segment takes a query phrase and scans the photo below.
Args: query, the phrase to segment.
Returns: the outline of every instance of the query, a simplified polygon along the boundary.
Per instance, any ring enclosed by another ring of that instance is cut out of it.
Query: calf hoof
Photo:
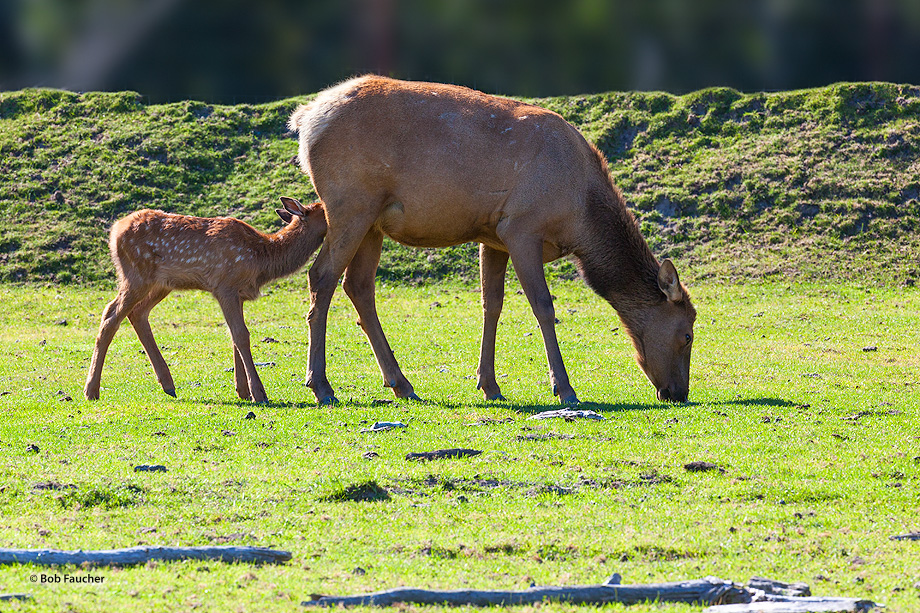
[[[175,390],[176,389],[164,389],[164,392],[168,395],[174,398],[178,397],[177,396]]]
[[[403,398],[414,401],[423,402],[423,400],[414,392],[413,392]]]
[[[333,395],[321,399],[317,399],[319,406],[334,406],[340,404],[340,401]]]
[[[93,392],[93,391],[84,390],[84,394],[86,399],[90,401],[98,401],[100,396],[98,391]]]
[[[506,401],[506,398],[500,393],[498,393],[485,398],[489,401]]]

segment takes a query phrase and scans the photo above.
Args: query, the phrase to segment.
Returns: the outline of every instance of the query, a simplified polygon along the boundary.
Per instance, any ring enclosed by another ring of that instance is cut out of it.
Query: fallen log
[[[0,548],[0,565],[31,564],[48,566],[57,565],[124,566],[144,564],[149,561],[213,560],[225,562],[237,562],[277,564],[289,561],[292,557],[290,552],[262,547],[220,546],[178,547],[138,546],[124,549],[102,550],[90,550],[18,549]]]
[[[11,593],[9,594],[0,594],[0,601],[6,602],[9,601],[29,601],[33,599],[32,594],[18,593]]]
[[[786,583],[766,578],[755,576],[750,579],[746,587],[752,590],[760,590],[768,594],[795,597],[807,597],[811,596],[810,588],[807,584],[799,582],[793,583]]]
[[[310,601],[301,602],[304,607],[361,606],[391,606],[402,603],[411,604],[459,606],[507,606],[533,604],[546,601],[573,604],[601,605],[609,603],[634,604],[645,602],[667,602],[709,605],[705,613],[865,613],[877,606],[873,601],[850,598],[824,597],[804,597],[792,594],[809,593],[808,585],[801,583],[788,584],[755,576],[746,588],[716,577],[669,583],[621,585],[619,573],[614,573],[604,584],[566,587],[549,586],[532,588],[523,591],[501,590],[431,590],[403,587],[368,594],[338,597],[313,594]]]
[[[552,586],[534,587],[521,591],[499,590],[431,590],[412,588],[397,588],[369,594],[339,597],[329,596],[317,596],[313,600],[301,602],[303,606],[390,606],[400,603],[440,605],[505,606],[532,604],[545,601],[562,602],[573,604],[597,604],[614,603],[633,604],[652,601],[706,604],[750,602],[749,591],[730,582],[714,577],[707,577],[703,579],[669,583],[624,585],[610,584],[563,587]]]

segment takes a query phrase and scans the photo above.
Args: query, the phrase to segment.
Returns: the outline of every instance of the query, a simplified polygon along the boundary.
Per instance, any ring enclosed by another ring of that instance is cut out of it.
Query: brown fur
[[[314,101],[295,110],[288,125],[300,135],[300,162],[326,206],[328,235],[311,270],[310,353],[307,380],[321,402],[335,399],[325,373],[325,332],[328,307],[339,277],[345,272],[344,288],[354,303],[387,384],[401,397],[414,396],[414,389],[401,372],[377,320],[373,284],[383,234],[411,246],[440,247],[471,241],[480,242],[484,322],[478,381],[487,398],[501,397],[494,373],[494,341],[503,298],[503,280],[509,256],[542,330],[554,391],[565,402],[578,402],[565,371],[554,330],[554,311],[541,263],[572,254],[588,283],[615,307],[634,341],[638,361],[663,399],[685,400],[689,383],[689,357],[694,313],[689,298],[669,260],[660,265],[649,250],[619,192],[613,187],[602,155],[558,115],[542,108],[454,86],[408,82],[366,75],[321,92]]]
[[[326,230],[324,212],[320,202],[305,208],[296,200],[284,198],[285,210],[277,211],[289,224],[276,234],[264,234],[241,221],[229,218],[199,218],[148,210],[137,211],[116,222],[110,232],[110,252],[119,277],[119,294],[104,311],[84,392],[88,399],[98,399],[102,369],[107,349],[122,320],[127,316],[135,329],[152,364],[158,380],[166,393],[175,396],[175,388],[171,375],[150,330],[148,316],[152,308],[174,290],[203,290],[212,293],[219,302],[233,339],[236,389],[241,398],[264,402],[267,397],[252,360],[248,330],[243,319],[242,302],[258,298],[260,287],[271,280],[291,274],[300,269],[322,242]]]

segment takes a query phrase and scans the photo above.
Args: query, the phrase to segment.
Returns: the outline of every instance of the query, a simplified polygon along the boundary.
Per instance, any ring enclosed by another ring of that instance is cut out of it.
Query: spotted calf
[[[126,316],[134,328],[153,366],[157,379],[167,394],[175,396],[175,383],[149,328],[149,312],[173,290],[204,290],[214,295],[220,305],[233,341],[236,391],[241,398],[261,402],[268,399],[254,365],[250,349],[250,336],[243,317],[242,302],[257,298],[261,287],[269,281],[292,274],[302,267],[323,241],[326,231],[326,220],[322,202],[303,207],[296,199],[281,197],[284,208],[276,211],[288,225],[277,233],[265,235],[244,222],[230,218],[204,218],[170,214],[155,210],[137,211],[116,222],[111,229],[109,246],[119,279],[119,292],[103,313],[84,392],[87,399],[99,399],[101,374],[106,352],[121,322]]]

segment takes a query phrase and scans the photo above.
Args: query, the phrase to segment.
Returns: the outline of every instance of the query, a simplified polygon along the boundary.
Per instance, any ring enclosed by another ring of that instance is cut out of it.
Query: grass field
[[[503,588],[600,582],[615,571],[631,583],[717,576],[742,582],[754,575],[809,583],[814,594],[870,598],[895,613],[920,608],[920,543],[889,540],[889,536],[920,529],[920,408],[920,289],[866,289],[852,284],[727,286],[708,283],[692,288],[698,314],[689,404],[658,404],[610,307],[579,283],[554,283],[562,352],[577,393],[605,421],[531,421],[531,413],[556,407],[550,391],[540,336],[526,302],[512,284],[499,330],[497,372],[507,402],[485,403],[475,389],[480,313],[476,288],[457,284],[379,288],[378,301],[384,328],[407,375],[426,402],[391,402],[348,300],[338,291],[330,316],[329,375],[342,405],[318,408],[302,383],[306,361],[306,293],[290,284],[274,286],[266,297],[246,307],[257,362],[272,403],[255,407],[234,397],[230,343],[215,302],[198,292],[170,296],[150,317],[177,384],[177,400],[162,394],[133,331],[125,324],[112,345],[103,376],[102,401],[83,401],[82,387],[99,316],[114,291],[71,287],[0,286],[0,516],[0,544],[8,547],[111,548],[139,545],[261,544],[293,552],[290,564],[260,567],[194,562],[116,569],[0,567],[0,592],[31,592],[34,602],[2,604],[7,610],[78,611],[150,610],[258,611],[295,610],[311,593],[348,594],[398,586]],[[405,461],[406,453],[448,447],[480,448],[480,457],[419,463]],[[101,575],[97,585],[35,584],[30,575]],[[347,501],[352,486],[372,482],[382,488],[376,501]],[[405,431],[361,433],[376,420],[408,422]],[[723,471],[688,472],[683,464],[699,460],[716,463]],[[689,606],[642,605],[629,611],[699,611]],[[167,473],[134,473],[138,464],[164,464]]]

